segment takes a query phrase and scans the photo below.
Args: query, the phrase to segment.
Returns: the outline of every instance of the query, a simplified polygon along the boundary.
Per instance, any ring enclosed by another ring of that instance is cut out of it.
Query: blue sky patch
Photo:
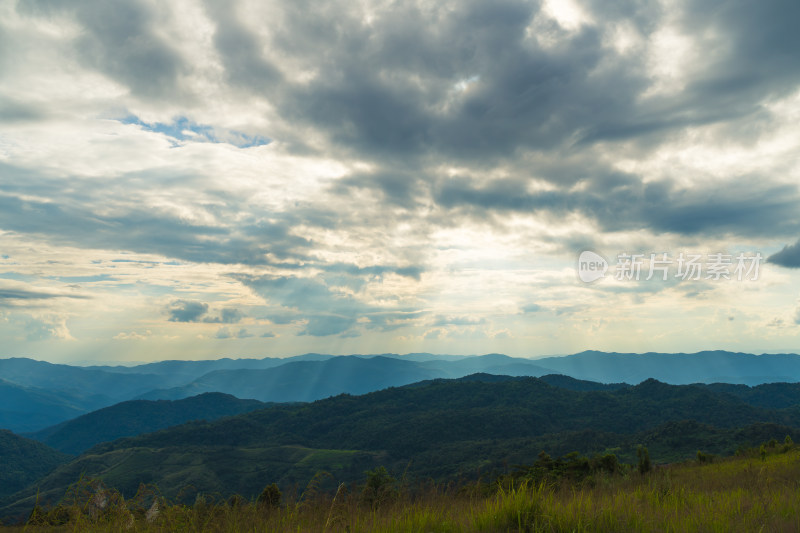
[[[227,143],[240,148],[247,148],[269,144],[270,140],[262,136],[253,136],[234,130],[227,130],[193,122],[185,117],[177,117],[170,123],[162,123],[158,122],[150,123],[145,122],[134,115],[129,115],[119,121],[124,124],[134,124],[145,130],[163,134],[173,140],[181,142],[194,142]]]
[[[89,283],[107,281],[116,281],[119,279],[107,274],[100,274],[102,275],[78,276],[47,276],[46,279],[53,279],[67,283]]]

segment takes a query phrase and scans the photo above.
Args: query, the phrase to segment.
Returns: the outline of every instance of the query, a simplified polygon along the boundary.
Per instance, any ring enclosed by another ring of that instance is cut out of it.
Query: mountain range
[[[800,391],[795,383],[754,386],[672,385],[649,379],[637,385],[592,383],[554,374],[536,378],[476,374],[457,379],[434,379],[359,395],[342,394],[310,403],[276,404],[248,411],[256,404],[241,404],[244,413],[215,420],[195,420],[152,432],[99,443],[75,458],[60,458],[59,465],[32,485],[5,498],[5,514],[18,516],[31,508],[38,494],[42,501],[55,501],[81,476],[98,477],[128,496],[135,494],[141,483],[154,483],[165,497],[192,500],[197,493],[241,494],[251,498],[270,482],[298,492],[319,470],[330,472],[329,482],[352,482],[362,478],[365,470],[383,466],[409,480],[449,480],[497,475],[517,464],[531,464],[542,450],[555,455],[576,451],[583,453],[616,453],[622,460],[634,462],[637,444],[647,445],[657,463],[693,457],[696,451],[731,454],[740,446],[751,446],[770,439],[800,439]],[[195,403],[209,409],[220,403],[235,405],[233,398],[207,394],[199,399],[121,404],[95,417],[86,415],[60,427],[59,432],[69,428],[71,442],[90,444],[91,435],[110,412],[123,427],[127,418],[140,419],[143,412],[169,412]],[[775,406],[765,406],[769,397],[775,398]]]
[[[308,402],[342,393],[357,394],[439,378],[456,378],[475,373],[517,376],[538,376],[558,374],[598,383],[638,383],[651,377],[670,384],[716,383],[756,385],[771,382],[796,382],[800,380],[800,356],[793,354],[749,354],[719,351],[709,351],[692,354],[629,354],[589,351],[571,355],[536,359],[514,358],[500,354],[473,356],[436,355],[423,353],[337,356],[322,354],[307,354],[288,358],[226,359],[202,361],[164,361],[133,366],[99,366],[83,367],[49,363],[25,358],[0,359],[0,427],[19,433],[33,433],[84,414],[128,400],[177,400],[208,392],[218,392],[265,402]]]
[[[603,382],[617,382],[638,383],[651,377],[670,384],[712,383],[724,383],[754,385],[777,382],[800,382],[800,357],[796,354],[765,354],[759,355],[722,351],[704,351],[690,354],[684,353],[613,353],[594,351],[586,351],[569,356],[536,359],[535,363],[553,371],[581,379]]]

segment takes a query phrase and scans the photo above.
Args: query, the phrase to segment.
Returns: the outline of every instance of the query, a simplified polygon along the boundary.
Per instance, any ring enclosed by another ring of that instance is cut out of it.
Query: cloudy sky
[[[614,351],[800,351],[800,32],[797,0],[644,2],[595,0],[497,1],[205,1],[0,0],[0,357],[25,356],[60,362],[283,356],[308,352],[341,353],[419,352],[539,356],[595,349]],[[610,263],[605,277],[591,283],[580,281],[577,258],[589,249]],[[682,276],[679,255],[699,257],[700,276]],[[627,274],[620,254],[642,255],[640,278]],[[755,270],[737,271],[739,257]]]

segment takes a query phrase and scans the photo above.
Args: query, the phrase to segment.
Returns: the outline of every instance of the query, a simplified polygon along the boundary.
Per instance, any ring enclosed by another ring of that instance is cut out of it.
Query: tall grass
[[[136,496],[127,501],[98,482],[82,480],[75,485],[59,507],[46,511],[37,509],[27,526],[6,528],[10,531],[187,532],[203,531],[246,532],[278,531],[297,532],[529,532],[595,532],[656,531],[661,532],[800,531],[800,450],[774,450],[763,458],[757,453],[712,462],[694,462],[662,467],[643,475],[634,471],[621,475],[605,475],[580,484],[565,482],[560,484],[525,482],[509,486],[479,487],[428,486],[414,490],[400,490],[379,505],[366,504],[358,487],[339,486],[333,495],[320,492],[313,483],[296,501],[284,502],[277,508],[239,499],[198,498],[193,505],[166,502],[153,487],[143,487]]]

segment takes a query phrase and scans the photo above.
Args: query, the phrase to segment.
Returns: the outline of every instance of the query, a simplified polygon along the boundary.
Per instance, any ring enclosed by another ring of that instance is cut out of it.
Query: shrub
[[[699,450],[697,452],[697,458],[698,462],[703,463],[712,463],[714,459],[714,455],[712,454],[705,453]]]
[[[644,446],[640,445],[637,449],[638,465],[638,471],[643,475],[651,470],[651,463],[648,449]]]
[[[366,472],[367,478],[362,494],[362,500],[374,509],[393,497],[396,493],[396,480],[388,472],[385,467],[381,466]]]
[[[280,507],[282,496],[282,494],[276,483],[272,483],[264,488],[257,500],[258,507],[267,508],[267,509]]]

